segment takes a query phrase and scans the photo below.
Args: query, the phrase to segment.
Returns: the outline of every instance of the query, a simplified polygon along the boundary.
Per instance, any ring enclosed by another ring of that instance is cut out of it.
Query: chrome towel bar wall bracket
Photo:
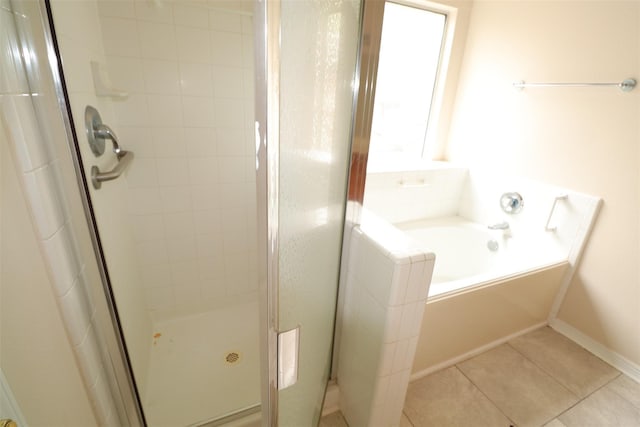
[[[568,199],[568,195],[566,194],[562,194],[560,195],[555,197],[545,225],[545,231],[554,232],[557,230],[557,226],[550,226],[551,220],[553,216],[554,212],[559,201],[564,201]]]
[[[606,86],[617,87],[624,92],[630,92],[636,87],[637,81],[631,77],[618,83],[599,83],[595,82],[577,83],[569,83],[571,82],[563,83],[530,83],[523,81],[514,82],[513,85],[516,88],[523,89],[529,87],[596,87],[600,86],[601,87]]]

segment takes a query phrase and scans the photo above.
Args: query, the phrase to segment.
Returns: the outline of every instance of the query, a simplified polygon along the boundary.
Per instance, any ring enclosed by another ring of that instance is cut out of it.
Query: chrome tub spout
[[[488,229],[495,230],[506,230],[510,227],[508,222],[504,221],[499,223],[488,225]]]

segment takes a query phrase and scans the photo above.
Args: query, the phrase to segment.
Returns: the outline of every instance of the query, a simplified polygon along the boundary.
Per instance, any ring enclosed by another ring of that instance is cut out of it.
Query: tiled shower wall
[[[255,148],[253,142],[253,46],[251,2],[227,2],[151,1],[147,0],[113,1],[99,1],[99,11],[107,61],[104,65],[113,87],[128,93],[127,97],[113,99],[118,123],[114,126],[123,148],[134,152],[136,157],[127,175],[129,213],[148,305],[151,310],[179,309],[197,304],[221,304],[231,299],[240,301],[254,297],[257,290],[255,188]]]

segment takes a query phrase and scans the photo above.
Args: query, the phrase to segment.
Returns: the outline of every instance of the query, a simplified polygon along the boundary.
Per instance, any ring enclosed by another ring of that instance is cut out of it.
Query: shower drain
[[[240,362],[240,353],[235,351],[229,351],[225,356],[225,362],[230,365],[234,365]]]

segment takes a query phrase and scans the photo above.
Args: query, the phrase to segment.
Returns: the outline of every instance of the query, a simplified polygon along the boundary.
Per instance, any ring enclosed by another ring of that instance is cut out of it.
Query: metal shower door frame
[[[260,299],[261,380],[262,422],[264,426],[275,427],[278,422],[277,352],[278,288],[278,247],[279,99],[280,0],[256,0],[254,11],[254,26],[256,73],[255,97],[256,101],[256,119],[255,124],[258,227],[258,259]],[[102,325],[103,332],[112,338],[103,343],[107,348],[112,368],[109,377],[113,392],[119,394],[115,400],[123,404],[120,413],[124,415],[129,426],[147,425],[134,378],[111,285],[89,193],[89,184],[84,174],[62,66],[61,58],[54,27],[50,0],[39,0],[49,66],[54,83],[55,93],[69,144],[79,191],[95,256],[100,274],[105,297],[104,301],[111,318],[111,325]]]
[[[254,17],[254,40],[256,65],[255,106],[256,169],[258,223],[258,271],[260,295],[261,386],[262,416],[263,426],[274,427],[278,426],[278,385],[277,380],[278,338],[279,240],[279,135],[280,67],[280,0],[259,0],[255,2]]]

